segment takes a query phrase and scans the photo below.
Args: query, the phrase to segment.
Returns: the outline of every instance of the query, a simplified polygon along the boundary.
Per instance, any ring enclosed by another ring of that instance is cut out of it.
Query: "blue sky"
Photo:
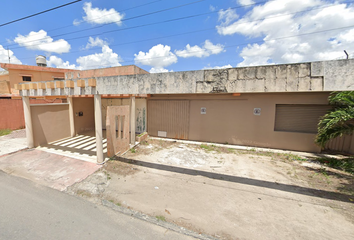
[[[80,2],[12,24],[0,27],[0,62],[8,62],[8,54],[11,54],[11,63],[35,65],[35,56],[46,55],[49,67],[88,69],[134,64],[150,72],[182,71],[218,68],[328,60],[346,58],[344,50],[354,58],[354,4],[350,1],[300,0],[274,0],[270,1],[248,0],[144,0],[119,1],[105,0],[93,0]],[[15,0],[1,3],[2,11],[0,18],[0,24],[70,2],[55,0],[49,1],[39,0],[35,1]]]

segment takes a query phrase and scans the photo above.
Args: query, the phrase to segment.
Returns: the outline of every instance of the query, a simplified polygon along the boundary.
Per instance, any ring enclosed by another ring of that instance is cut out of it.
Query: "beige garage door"
[[[189,108],[190,104],[189,100],[148,100],[148,131],[149,135],[153,136],[157,136],[178,139],[188,139],[189,131]]]

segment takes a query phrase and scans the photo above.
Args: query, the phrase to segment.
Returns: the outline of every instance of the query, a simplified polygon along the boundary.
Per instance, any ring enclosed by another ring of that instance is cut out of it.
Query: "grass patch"
[[[166,218],[163,216],[156,216],[156,219],[160,221],[166,221]]]
[[[138,137],[140,137],[148,133],[146,132],[144,132],[138,135]]]
[[[136,153],[136,149],[135,148],[131,148],[130,151],[132,153]]]
[[[353,174],[354,174],[354,158],[352,157],[348,158],[341,159],[329,158],[318,158],[313,160],[316,161],[317,161],[325,165],[326,166],[340,170]]]
[[[10,134],[12,131],[9,129],[1,129],[0,132],[0,136],[2,136]]]

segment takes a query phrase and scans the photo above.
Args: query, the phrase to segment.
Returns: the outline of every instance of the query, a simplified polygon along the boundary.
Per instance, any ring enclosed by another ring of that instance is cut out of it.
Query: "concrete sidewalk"
[[[0,169],[9,174],[10,174],[28,179],[36,183],[62,191],[73,184],[81,181],[97,170],[102,166],[93,163],[55,154],[42,151],[35,149],[25,149],[11,154],[0,156]]]
[[[17,151],[22,150],[27,148],[27,144],[26,133],[25,129],[20,129],[22,130],[16,130],[11,132],[10,134],[3,136],[0,137],[0,156],[7,154],[9,154]]]

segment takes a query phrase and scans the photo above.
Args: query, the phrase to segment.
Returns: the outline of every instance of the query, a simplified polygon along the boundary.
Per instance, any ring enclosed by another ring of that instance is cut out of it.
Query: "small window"
[[[54,80],[66,80],[62,77],[53,77]]]
[[[27,76],[22,76],[23,81],[31,81],[31,77]]]

